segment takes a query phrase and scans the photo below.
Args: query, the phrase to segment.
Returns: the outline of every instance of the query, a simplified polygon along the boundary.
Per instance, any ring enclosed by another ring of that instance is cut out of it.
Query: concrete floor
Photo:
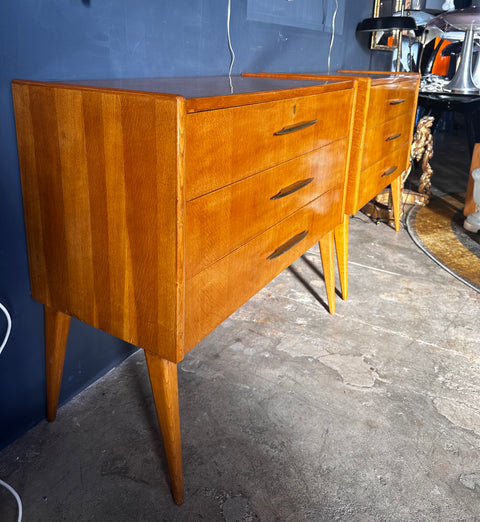
[[[54,423],[43,422],[0,453],[0,477],[16,488],[23,500],[25,521],[303,521],[480,521],[480,334],[478,328],[480,296],[444,271],[415,246],[405,229],[397,233],[385,225],[376,225],[360,214],[351,221],[350,271],[350,297],[346,303],[337,297],[337,314],[331,317],[324,308],[325,293],[316,249],[296,262],[203,341],[179,364],[179,378],[186,502],[179,508],[171,500],[161,440],[142,351],[136,354],[63,407]],[[15,520],[16,507],[12,496],[0,487],[0,521]]]
[[[480,521],[480,338],[479,325],[480,296],[442,269],[415,246],[405,229],[396,234],[388,225],[376,225],[362,214],[351,220],[349,300],[338,299],[336,316],[327,314],[318,250],[312,250],[241,308],[193,350],[179,366],[179,378],[186,502],[179,508],[171,499],[163,450],[144,359],[141,351],[61,408],[54,423],[43,422],[0,453],[0,478],[11,484],[22,497],[25,522],[90,521],[350,521]],[[432,164],[435,170],[434,185],[442,191],[466,182],[468,158],[463,137],[455,147],[438,144]],[[16,521],[16,503],[11,495],[0,487],[0,522]],[[453,149],[461,153],[457,159],[444,153]]]

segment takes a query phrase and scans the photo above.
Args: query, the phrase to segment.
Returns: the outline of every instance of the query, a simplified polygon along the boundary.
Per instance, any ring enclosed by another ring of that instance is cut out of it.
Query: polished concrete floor
[[[314,248],[241,308],[195,348],[179,366],[179,378],[186,502],[180,507],[172,504],[164,457],[142,351],[136,354],[60,409],[55,423],[43,422],[0,453],[0,477],[12,485],[22,497],[25,521],[335,521],[480,521],[480,295],[444,271],[414,245],[405,228],[397,233],[385,224],[376,225],[360,213],[350,223],[350,290],[347,302],[337,297],[337,314],[327,314],[318,251]],[[0,488],[0,521],[15,521],[15,502],[8,492]]]

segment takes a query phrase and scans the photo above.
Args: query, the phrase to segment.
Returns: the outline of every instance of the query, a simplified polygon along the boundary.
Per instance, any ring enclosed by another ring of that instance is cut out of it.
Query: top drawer
[[[323,146],[348,135],[354,89],[231,108],[194,113],[186,115],[186,198],[189,200]]]
[[[406,113],[410,113],[415,109],[417,96],[416,87],[416,81],[404,82],[400,85],[396,84],[386,85],[376,85],[371,88],[369,106],[367,118],[367,127],[371,127],[379,124]]]

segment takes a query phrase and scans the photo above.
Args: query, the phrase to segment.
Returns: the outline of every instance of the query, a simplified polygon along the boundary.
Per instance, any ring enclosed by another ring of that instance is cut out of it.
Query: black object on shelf
[[[389,16],[387,17],[374,17],[365,19],[357,25],[357,32],[368,32],[394,30],[416,30],[417,26],[413,17],[405,16]]]

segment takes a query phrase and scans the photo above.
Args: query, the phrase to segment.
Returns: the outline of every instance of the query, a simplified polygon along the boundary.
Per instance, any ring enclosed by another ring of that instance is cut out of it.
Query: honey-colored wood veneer
[[[408,168],[410,160],[410,145],[413,135],[420,78],[418,73],[406,73],[341,71],[332,75],[268,73],[252,74],[252,76],[281,79],[323,79],[348,78],[358,82],[353,134],[346,193],[345,210],[346,214],[353,215],[387,186],[391,185],[395,230],[400,229],[401,174]],[[335,241],[343,299],[348,297],[348,217],[335,229]]]
[[[401,176],[408,169],[410,162],[410,152],[414,129],[420,79],[420,75],[415,73],[402,74],[373,72],[360,74],[356,71],[345,71],[345,75],[358,79],[358,101],[356,105],[354,131],[352,142],[351,166],[348,178],[345,210],[347,214],[353,215],[390,184],[391,191],[395,231],[400,229]],[[335,242],[337,249],[343,252],[348,251],[348,218],[335,229]],[[348,285],[348,255],[338,257],[339,271],[343,276],[342,292]]]
[[[220,258],[242,245],[296,210],[337,185],[344,185],[344,163],[338,161],[338,157],[347,157],[347,141],[342,139],[291,160],[187,202],[186,207],[186,279],[190,278]]]
[[[333,230],[341,224],[344,214],[346,178],[351,141],[356,82],[348,79],[334,81],[223,77],[218,78],[101,80],[55,83],[16,80],[12,82],[28,247],[32,296],[45,305],[48,419],[55,418],[70,320],[72,316],[144,349],[165,448],[175,503],[183,502],[180,425],[176,363],[214,328],[315,243],[319,242],[330,310],[334,312]]]
[[[200,112],[188,115],[186,122],[187,143],[196,143],[195,147],[188,148],[186,155],[186,197],[188,201],[217,188],[233,182],[316,149],[334,141],[346,137],[348,130],[342,123],[351,106],[351,95],[347,92],[334,92],[315,96],[309,96],[209,112]],[[281,135],[275,134],[283,129],[315,120],[317,122],[300,131]],[[245,151],[249,151],[249,156],[245,155]],[[331,111],[334,105],[336,112]]]

